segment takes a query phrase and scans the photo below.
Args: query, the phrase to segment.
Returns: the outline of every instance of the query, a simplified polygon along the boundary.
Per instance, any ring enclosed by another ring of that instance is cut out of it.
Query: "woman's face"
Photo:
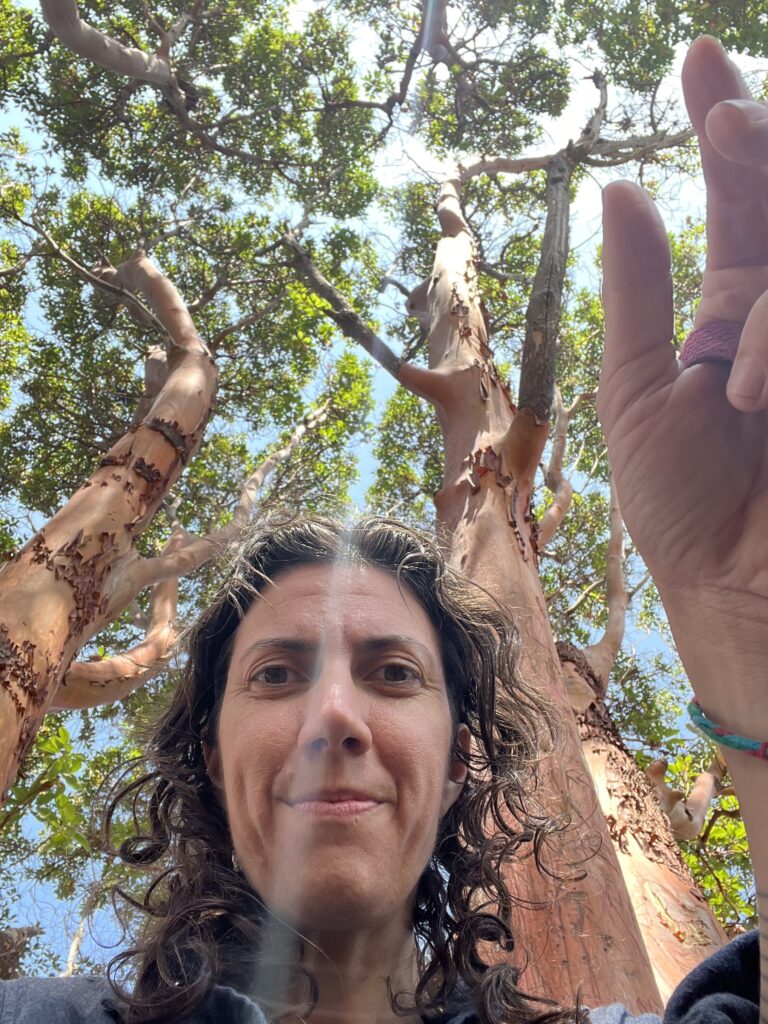
[[[415,886],[433,851],[439,822],[459,794],[467,772],[462,762],[453,757],[453,730],[437,634],[421,604],[384,571],[345,565],[297,567],[278,577],[249,609],[236,635],[214,750],[207,750],[208,769],[226,807],[234,847],[247,879],[275,913],[297,927],[324,930],[367,928],[384,917],[401,914],[409,921]],[[460,725],[458,739],[466,748],[468,729]]]

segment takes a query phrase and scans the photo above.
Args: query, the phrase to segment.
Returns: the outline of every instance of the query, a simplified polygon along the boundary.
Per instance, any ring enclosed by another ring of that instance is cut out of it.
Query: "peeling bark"
[[[129,602],[129,592],[137,593],[153,583],[149,622],[144,640],[131,650],[108,658],[87,662],[75,662],[66,674],[54,700],[55,710],[91,708],[123,698],[162,672],[172,657],[177,636],[176,621],[178,579],[218,556],[239,539],[252,513],[259,493],[279,464],[287,460],[306,435],[326,420],[330,407],[329,400],[299,424],[286,444],[266,458],[248,478],[243,487],[230,522],[202,537],[195,536],[177,526],[168,544],[158,557],[140,559],[128,565],[123,574],[118,602]]]
[[[661,997],[665,1002],[683,976],[726,942],[727,937],[700,892],[683,860],[668,821],[661,808],[653,788],[624,746],[603,703],[598,701],[578,720],[583,747],[618,857],[622,872],[639,924]]]
[[[623,876],[616,830],[604,819],[567,696],[538,575],[536,530],[529,511],[534,480],[547,439],[554,384],[554,365],[567,256],[571,175],[576,164],[614,159],[624,162],[679,143],[684,136],[657,135],[633,140],[629,148],[599,140],[608,96],[603,78],[594,75],[601,100],[579,139],[552,155],[524,158],[485,157],[454,169],[443,184],[436,209],[442,232],[431,276],[409,295],[407,307],[428,333],[429,367],[426,371],[402,363],[376,339],[330,283],[299,268],[305,280],[329,303],[328,315],[405,386],[433,403],[443,436],[445,460],[443,485],[435,498],[438,535],[454,563],[510,609],[522,637],[522,673],[549,695],[563,731],[563,748],[546,760],[540,797],[547,814],[568,814],[573,825],[552,843],[545,859],[558,878],[540,874],[529,859],[509,866],[509,883],[523,902],[538,908],[518,910],[515,931],[521,941],[514,957],[524,969],[524,987],[569,1003],[579,988],[587,1005],[623,1001],[635,1012],[662,1010],[662,1001],[649,958],[659,946],[653,927],[669,928],[697,963],[720,939],[713,917],[694,887],[683,899],[661,911],[640,931],[651,898],[664,905],[666,878],[656,879],[651,897],[636,888],[641,875]],[[542,250],[527,313],[518,408],[494,365],[476,282],[474,241],[461,209],[461,185],[476,174],[516,173],[539,169],[547,170],[547,215]],[[672,973],[671,956],[659,976],[662,986]],[[682,962],[677,967],[677,980],[690,969]],[[633,910],[630,893],[638,898],[639,916]],[[665,841],[674,842],[665,823]],[[608,661],[594,651],[595,662]]]
[[[52,710],[68,710],[89,708],[123,699],[160,673],[169,663],[178,634],[176,623],[178,592],[178,577],[158,582],[152,589],[149,620],[144,639],[130,650],[112,657],[83,662],[74,662],[64,676],[54,698]],[[175,531],[164,550],[168,554],[180,548],[186,541],[184,531]]]
[[[118,269],[119,280],[135,291],[141,291],[168,335],[167,375],[144,419],[133,425],[103,458],[97,470],[64,506],[0,571],[0,785],[6,790],[30,746],[42,718],[54,703],[57,691],[75,653],[136,595],[121,593],[121,575],[136,558],[133,545],[199,445],[211,409],[216,387],[216,372],[212,357],[197,334],[179,293],[141,251]]]
[[[624,528],[615,487],[610,476],[609,536],[606,554],[606,582],[607,623],[601,639],[580,652],[566,645],[558,645],[573,709],[577,712],[583,749],[612,838],[626,887],[631,899],[661,997],[665,1001],[683,977],[700,962],[723,944],[726,936],[697,887],[679,851],[676,840],[702,822],[714,789],[714,777],[701,778],[692,794],[693,806],[689,812],[680,794],[673,794],[658,777],[658,768],[644,776],[622,742],[603,701],[615,660],[622,643],[630,595],[624,582]],[[667,799],[666,815],[658,801],[658,794]]]
[[[517,410],[494,364],[477,289],[474,243],[460,205],[461,176],[459,171],[442,186],[437,212],[442,231],[423,310],[423,295],[411,299],[410,309],[420,308],[429,321],[429,368],[445,376],[450,400],[435,405],[445,447],[445,480],[436,498],[438,533],[449,552],[450,560],[510,609],[522,637],[522,674],[549,695],[563,724],[563,748],[545,760],[537,801],[550,815],[568,815],[573,825],[549,843],[543,859],[559,878],[538,872],[531,857],[508,866],[508,883],[523,904],[516,910],[514,926],[520,943],[512,958],[525,969],[521,981],[527,990],[572,1003],[580,986],[586,1003],[594,1005],[621,999],[637,1011],[661,1009],[652,974],[605,822],[602,817],[565,691],[538,575],[536,537],[529,506],[535,475],[547,439],[549,400],[542,401],[550,374],[543,361],[553,355],[560,293],[549,299],[541,286],[533,298],[529,322],[538,325],[537,352],[528,364],[534,368],[529,408]],[[554,240],[542,260],[548,267],[560,266],[566,240],[561,205],[549,234]],[[559,190],[561,165],[549,176]]]

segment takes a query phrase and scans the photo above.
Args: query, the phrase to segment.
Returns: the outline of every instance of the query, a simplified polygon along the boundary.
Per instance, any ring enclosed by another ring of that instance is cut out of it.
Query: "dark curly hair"
[[[480,942],[508,952],[514,947],[511,919],[513,899],[503,879],[503,865],[523,844],[531,844],[538,863],[542,842],[566,823],[530,813],[527,805],[536,783],[536,767],[542,742],[553,738],[548,708],[543,699],[520,681],[516,668],[519,640],[510,614],[447,565],[438,547],[425,535],[389,518],[369,517],[350,527],[320,516],[271,517],[250,530],[221,589],[187,636],[185,664],[169,705],[152,729],[141,775],[116,785],[107,807],[106,828],[112,828],[117,808],[129,801],[135,833],[120,845],[121,859],[133,866],[168,865],[154,877],[142,899],[120,894],[148,916],[139,939],[110,962],[109,975],[123,1021],[138,1024],[180,1020],[202,1005],[216,983],[247,992],[261,957],[260,940],[275,921],[233,862],[228,824],[206,771],[202,741],[214,743],[235,634],[245,613],[268,581],[297,566],[341,562],[375,567],[392,575],[418,599],[437,630],[453,723],[466,722],[473,735],[472,753],[463,756],[470,771],[463,791],[441,822],[434,852],[421,876],[412,913],[420,977],[414,993],[389,993],[397,1014],[433,1011],[458,989],[469,990],[482,1024],[563,1024],[587,1019],[583,1012],[524,994],[517,985],[519,970],[507,963],[487,964]],[[313,977],[301,965],[301,942],[298,936],[299,972],[306,975],[308,994],[303,1013],[310,1012],[318,994]]]

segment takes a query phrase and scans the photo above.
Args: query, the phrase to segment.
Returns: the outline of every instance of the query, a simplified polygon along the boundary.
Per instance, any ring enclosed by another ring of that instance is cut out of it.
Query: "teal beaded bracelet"
[[[702,734],[720,744],[749,754],[759,758],[768,760],[768,741],[762,742],[756,741],[730,733],[717,725],[707,717],[697,701],[693,700],[688,704],[688,709],[693,726]]]

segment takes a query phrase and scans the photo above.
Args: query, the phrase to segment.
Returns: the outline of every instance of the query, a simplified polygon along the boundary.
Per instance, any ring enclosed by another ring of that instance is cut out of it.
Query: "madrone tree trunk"
[[[625,752],[621,775],[625,789],[620,792],[591,755],[597,786],[583,756],[581,740],[566,690],[538,573],[536,531],[529,508],[534,480],[547,440],[554,386],[556,341],[568,246],[569,187],[573,167],[600,123],[596,116],[578,144],[552,156],[509,160],[491,157],[457,169],[442,187],[437,210],[442,234],[430,278],[411,293],[407,306],[428,333],[428,369],[403,362],[369,327],[313,263],[294,237],[283,238],[300,275],[328,305],[327,314],[402,384],[433,404],[444,441],[444,482],[435,499],[438,533],[453,562],[511,610],[522,639],[521,673],[550,698],[561,729],[563,746],[545,760],[537,800],[548,815],[569,817],[571,826],[551,841],[543,856],[550,873],[538,872],[531,857],[509,865],[509,884],[521,903],[514,923],[518,944],[512,959],[525,969],[520,982],[527,991],[572,1003],[578,990],[588,1006],[623,1001],[635,1012],[660,1011],[670,988],[722,942],[722,932],[674,852],[675,839],[656,804],[635,797],[652,795],[647,780]],[[476,283],[474,242],[460,205],[463,182],[476,173],[525,173],[538,168],[547,171],[547,215],[542,250],[529,304],[518,408],[494,364]],[[560,472],[554,474],[555,503],[545,525],[550,536],[566,513],[571,488]],[[622,851],[627,829],[640,838],[651,821],[656,844],[637,843],[629,858]],[[623,832],[607,795],[633,794],[621,804]],[[562,460],[564,437],[557,445]]]
[[[716,764],[698,778],[688,799],[665,786],[663,776],[666,765],[657,762],[642,774],[614,725],[605,702],[611,672],[622,643],[630,596],[624,580],[624,527],[612,476],[605,581],[607,620],[602,636],[582,651],[569,644],[557,644],[571,707],[576,714],[583,750],[638,921],[662,999],[666,1001],[681,978],[681,962],[690,968],[725,942],[727,937],[695,884],[678,846],[677,839],[690,839],[699,833],[715,790],[716,779],[721,773]],[[564,411],[558,401],[558,421]]]
[[[426,296],[426,308],[417,308],[424,290],[412,298],[414,309],[428,324],[429,363],[435,384],[424,392],[433,401],[446,449],[444,483],[436,497],[437,529],[454,563],[510,610],[522,638],[520,673],[549,696],[559,721],[563,745],[542,763],[542,786],[535,799],[545,812],[572,822],[543,850],[543,860],[553,875],[539,872],[532,857],[508,865],[508,881],[520,904],[513,925],[519,944],[512,957],[524,970],[521,983],[525,990],[572,1004],[579,990],[588,1006],[621,999],[635,1011],[660,1011],[661,1005],[648,956],[581,750],[580,741],[564,688],[538,573],[536,542],[530,507],[535,475],[548,437],[548,419],[554,380],[554,352],[560,295],[551,282],[563,282],[568,240],[568,192],[571,169],[564,155],[547,166],[549,208],[541,260],[529,306],[521,390],[527,401],[517,410],[494,364],[476,286],[474,241],[460,206],[462,171],[444,184],[437,206],[442,235]]]

